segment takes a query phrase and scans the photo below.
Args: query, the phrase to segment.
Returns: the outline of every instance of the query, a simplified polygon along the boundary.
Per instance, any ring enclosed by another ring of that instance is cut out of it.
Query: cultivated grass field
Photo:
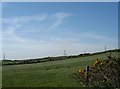
[[[5,87],[82,87],[83,85],[79,83],[74,79],[71,77],[69,76],[73,73],[77,71],[81,68],[85,68],[87,65],[91,65],[96,59],[97,58],[101,59],[102,60],[107,59],[107,56],[105,56],[109,53],[104,53],[102,54],[94,55],[90,56],[75,58],[62,60],[52,61],[45,62],[41,63],[27,64],[15,65],[11,65],[3,66],[2,73],[2,86]],[[112,56],[118,57],[118,52],[112,52]]]

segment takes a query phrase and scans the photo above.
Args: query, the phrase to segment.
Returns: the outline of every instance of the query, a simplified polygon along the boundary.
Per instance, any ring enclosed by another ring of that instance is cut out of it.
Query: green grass
[[[105,52],[104,54],[95,55],[91,56],[75,58],[71,59],[64,60],[52,61],[41,63],[29,64],[15,65],[3,66],[3,68],[2,73],[3,71],[2,77],[2,81],[3,87],[80,87],[83,86],[74,79],[69,76],[70,75],[75,72],[79,70],[79,68],[84,68],[88,65],[92,64],[96,59],[96,58],[100,58],[101,60],[106,59],[107,59]],[[114,55],[116,58],[118,55],[118,53],[117,52],[113,52],[112,55]]]

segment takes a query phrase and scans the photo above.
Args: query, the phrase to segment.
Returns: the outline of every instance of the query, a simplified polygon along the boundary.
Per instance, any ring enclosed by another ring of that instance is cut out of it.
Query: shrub
[[[120,69],[120,59],[115,59],[111,57],[112,58],[102,61],[101,60],[97,58],[95,62],[91,65],[89,66],[89,70],[90,71],[86,72],[85,71],[84,69],[80,69],[78,72],[74,73],[73,74],[73,78],[77,79],[78,81],[86,86],[93,87],[119,87],[119,81],[120,77],[119,79]],[[86,74],[87,73],[87,76]]]

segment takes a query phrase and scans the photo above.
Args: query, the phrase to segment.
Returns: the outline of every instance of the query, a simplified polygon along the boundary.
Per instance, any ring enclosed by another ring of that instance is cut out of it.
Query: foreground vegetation
[[[29,64],[15,65],[9,65],[3,66],[2,73],[3,71],[2,80],[2,86],[5,87],[81,87],[85,85],[79,82],[75,79],[70,76],[81,68],[85,69],[87,65],[91,65],[97,59],[95,58],[99,58],[101,60],[106,60],[107,58],[106,54],[107,55],[110,53],[108,52],[105,53],[95,54],[93,55],[83,56],[75,58],[70,58],[66,60],[49,61],[45,62]],[[112,51],[114,52],[111,52],[114,57],[118,58],[118,52],[116,51]]]
[[[116,88],[120,86],[119,82],[120,68],[120,58],[116,58],[111,56],[108,56],[108,59],[102,61],[97,58],[95,62],[92,65],[86,66],[86,69],[80,69],[78,72],[74,73],[73,74],[73,78],[77,79],[78,81],[79,82],[80,82],[86,86],[93,87],[109,87]]]

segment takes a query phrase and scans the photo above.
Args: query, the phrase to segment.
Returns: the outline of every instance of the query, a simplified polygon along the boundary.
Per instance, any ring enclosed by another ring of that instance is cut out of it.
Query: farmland
[[[101,60],[107,59],[107,56],[109,52],[105,53],[99,54],[89,56],[73,58],[63,60],[51,61],[39,63],[29,64],[11,65],[7,65],[2,67],[2,86],[5,87],[60,87],[82,87],[83,85],[79,83],[73,78],[70,77],[72,73],[76,72],[77,71],[81,68],[85,68],[87,65],[91,65],[96,59],[97,58],[99,58]],[[112,52],[112,56],[113,56],[117,58],[118,56],[118,52]]]

